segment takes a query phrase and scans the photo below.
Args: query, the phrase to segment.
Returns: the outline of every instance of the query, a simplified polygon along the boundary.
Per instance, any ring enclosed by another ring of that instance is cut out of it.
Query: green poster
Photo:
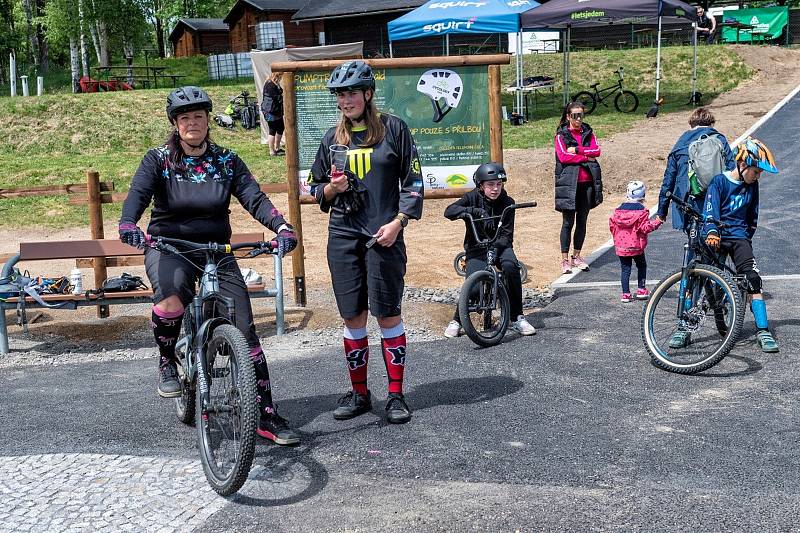
[[[471,186],[471,177],[477,165],[489,160],[488,70],[486,66],[376,69],[376,105],[383,111],[396,115],[407,123],[417,145],[425,179],[425,185],[428,189]],[[339,115],[334,96],[324,87],[330,72],[313,72],[300,71],[295,74],[297,125],[300,156],[301,182],[312,164],[324,133],[335,124]]]
[[[762,8],[731,10],[724,11],[722,22],[722,39],[726,42],[745,42],[771,40],[780,37],[788,21],[788,7],[768,7]]]

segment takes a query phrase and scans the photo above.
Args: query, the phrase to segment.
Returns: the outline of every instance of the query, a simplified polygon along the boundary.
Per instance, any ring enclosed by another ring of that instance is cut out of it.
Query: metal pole
[[[41,96],[43,94],[44,90],[44,79],[42,76],[38,76],[37,79],[37,96]]]
[[[569,59],[570,47],[571,27],[569,24],[566,29],[564,41],[564,76],[563,99],[563,105],[565,106],[569,103],[570,99],[569,89],[570,85],[570,57]]]
[[[9,55],[10,55],[10,66],[9,68],[10,74],[9,78],[10,82],[10,92],[12,97],[17,96],[16,81],[16,63],[15,54],[12,50]]]
[[[284,307],[283,275],[282,266],[282,259],[278,255],[274,255],[274,268],[276,288],[276,300],[275,304],[276,308],[276,335],[283,335],[285,326]]]
[[[449,34],[446,34],[445,37],[445,41],[446,55],[449,56],[450,54],[450,45]]]
[[[522,31],[517,32],[517,114],[521,116],[522,114]]]
[[[22,93],[25,97],[29,96],[29,92],[28,77],[27,75],[23,75],[19,78],[21,78],[22,84]]]
[[[659,100],[660,91],[661,69],[661,47],[662,25],[662,17],[659,15],[658,22],[657,47],[656,84],[656,91],[655,98],[656,104]]]
[[[693,61],[692,84],[692,91],[691,95],[692,101],[693,106],[698,104],[696,96],[697,92],[697,77],[698,39],[697,24],[693,22]]]
[[[392,41],[390,41],[389,44],[390,58],[393,58],[393,48]]]

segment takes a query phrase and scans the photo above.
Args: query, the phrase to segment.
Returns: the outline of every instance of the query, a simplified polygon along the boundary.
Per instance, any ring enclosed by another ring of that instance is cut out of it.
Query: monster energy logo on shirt
[[[349,167],[350,169],[358,178],[363,179],[366,174],[371,170],[371,155],[374,149],[372,148],[362,148],[358,149],[353,149],[348,151]]]

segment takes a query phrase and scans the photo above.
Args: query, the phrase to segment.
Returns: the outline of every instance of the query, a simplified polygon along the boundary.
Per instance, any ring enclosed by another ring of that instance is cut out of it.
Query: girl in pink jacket
[[[646,267],[645,250],[647,246],[647,235],[659,227],[663,222],[658,219],[649,220],[649,212],[644,205],[646,189],[645,184],[640,181],[631,181],[627,187],[626,202],[620,205],[613,213],[609,219],[609,227],[613,237],[616,253],[620,259],[621,267],[622,302],[627,303],[631,301],[631,296],[629,284],[633,261],[636,263],[638,287],[635,295],[637,299],[648,299],[650,294],[645,285],[646,277]]]

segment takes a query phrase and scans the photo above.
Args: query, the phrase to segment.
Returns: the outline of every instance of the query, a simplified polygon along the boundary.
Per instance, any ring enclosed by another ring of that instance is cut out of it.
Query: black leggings
[[[568,253],[570,249],[570,242],[573,241],[573,248],[577,250],[582,250],[585,238],[588,215],[592,205],[593,189],[591,182],[581,182],[577,184],[575,201],[576,210],[566,210],[562,211],[562,226],[560,235],[561,253]],[[574,226],[574,238],[572,238],[573,228]]]

